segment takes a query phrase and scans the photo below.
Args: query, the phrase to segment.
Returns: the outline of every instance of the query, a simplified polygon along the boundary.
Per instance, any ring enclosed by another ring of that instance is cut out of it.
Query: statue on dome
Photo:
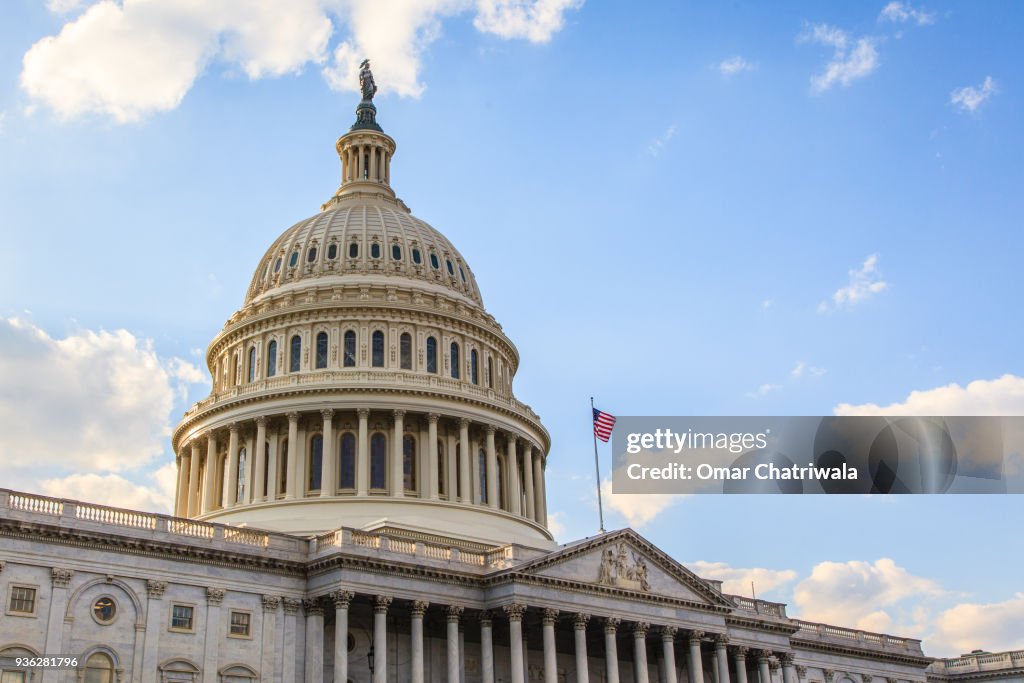
[[[360,65],[359,78],[360,87],[363,101],[371,101],[377,91],[377,89],[370,67],[370,63],[369,59],[364,59]]]

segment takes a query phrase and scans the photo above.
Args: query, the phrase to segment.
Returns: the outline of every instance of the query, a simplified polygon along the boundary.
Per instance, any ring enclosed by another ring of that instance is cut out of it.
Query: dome
[[[257,267],[245,300],[246,305],[259,302],[264,297],[302,288],[310,284],[325,285],[412,280],[423,290],[454,295],[475,306],[482,307],[483,303],[472,271],[462,256],[449,240],[427,223],[413,216],[401,201],[379,193],[356,192],[343,194],[318,214],[297,223],[285,231],[270,247]]]

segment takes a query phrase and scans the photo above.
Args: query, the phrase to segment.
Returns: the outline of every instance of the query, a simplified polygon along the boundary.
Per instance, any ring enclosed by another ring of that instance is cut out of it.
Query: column
[[[447,653],[447,683],[459,683],[461,670],[459,639],[459,621],[464,608],[460,606],[451,605],[446,609],[447,619],[447,631],[446,635]]]
[[[607,683],[619,683],[619,672],[617,648],[617,629],[620,623],[620,619],[608,617],[604,621],[605,647],[606,661]]]
[[[524,451],[523,455],[524,461],[523,470],[524,474],[525,496],[526,509],[522,513],[531,520],[536,520],[534,483],[533,452],[533,445],[527,441],[524,445]]]
[[[178,476],[174,512],[175,516],[182,517],[187,516],[188,496],[188,477],[191,459],[189,455],[184,454],[185,447],[183,444],[180,449],[184,452],[178,458]]]
[[[701,640],[704,636],[704,632],[695,630],[690,632],[688,637],[689,651],[689,679],[690,683],[703,683],[703,666],[701,656]]]
[[[164,628],[162,604],[162,597],[167,586],[166,582],[151,580],[147,580],[146,630],[144,635],[143,658],[141,665],[141,683],[157,683],[157,669],[159,662],[159,642]],[[48,641],[46,652],[59,651],[60,647],[55,650],[51,649],[51,645]],[[45,670],[43,682],[47,683]]]
[[[334,667],[334,680],[343,683],[348,683],[348,610],[355,593],[342,590],[331,594],[335,607]]]
[[[771,680],[775,683],[778,681],[779,677],[777,674],[780,672],[780,667],[778,662],[774,659],[769,661],[769,665]],[[890,683],[897,683],[897,681],[895,680]]]
[[[44,653],[62,653],[64,615],[67,605],[67,590],[75,570],[55,567],[51,569],[52,590],[46,626],[45,645]],[[56,670],[44,669],[41,678],[44,683],[57,682],[60,671]]]
[[[294,499],[299,488],[297,458],[298,460],[298,422],[299,414],[296,412],[289,412],[286,416],[288,420],[288,433],[286,490],[285,499]]]
[[[236,422],[229,425],[229,439],[226,470],[224,474],[222,501],[222,507],[226,508],[234,506],[237,497],[238,465],[238,426]]]
[[[509,435],[507,439],[507,443],[506,464],[508,469],[509,495],[510,502],[509,509],[511,513],[518,515],[522,514],[519,475],[519,469],[517,455],[517,438],[513,435]]]
[[[557,664],[557,654],[554,627],[558,617],[559,611],[551,608],[547,608],[543,610],[542,617],[544,668],[544,679],[545,683],[558,683]]]
[[[586,634],[587,623],[591,615],[583,613],[577,613],[574,617],[574,636],[576,671],[576,679],[577,683],[589,683],[588,660]]]
[[[499,508],[499,501],[497,471],[497,462],[495,446],[495,427],[492,425],[487,425],[486,430],[486,477],[488,506],[493,509]]]
[[[284,631],[282,652],[295,653],[296,656],[283,656],[282,675],[283,683],[290,683],[296,680],[296,662],[298,658],[296,628],[297,613],[302,601],[291,598],[282,598],[284,610]]]
[[[783,683],[798,683],[794,662],[794,656],[792,652],[784,652],[779,655],[782,667]]]
[[[663,626],[660,630],[662,644],[666,683],[677,683],[677,670],[675,658],[674,640],[678,629],[673,626]]]
[[[253,501],[254,475],[255,470],[254,459],[255,444],[254,435],[251,431],[246,430],[245,450],[246,456],[244,466],[240,464],[241,476],[244,483],[243,498],[236,503],[248,505]]]
[[[418,600],[413,602],[411,606],[411,627],[410,631],[411,641],[411,683],[424,683],[424,655],[423,622],[425,613],[429,605],[427,601]],[[335,680],[347,681],[347,679],[339,679],[336,675]]]
[[[371,411],[365,409],[358,409],[358,422],[357,465],[356,469],[357,481],[357,496],[366,496],[368,492],[369,482],[369,477],[368,418]]]
[[[735,665],[736,683],[747,683],[746,658],[748,648],[744,646],[739,646],[734,649]]]
[[[538,449],[534,456],[534,482],[536,493],[536,499],[535,520],[543,526],[547,527],[546,506],[546,486],[544,478],[544,472],[543,453]]]
[[[392,601],[390,596],[379,595],[375,597],[373,628],[373,645],[375,657],[375,666],[372,679],[372,683],[387,683],[388,678],[387,671],[387,640],[386,621],[388,608]]]
[[[370,146],[370,160],[369,179],[375,181],[377,180],[377,157],[378,149],[374,146]]]
[[[724,633],[720,633],[715,635],[714,639],[716,651],[716,656],[718,672],[718,683],[730,683],[727,648],[729,641],[728,635]]]
[[[485,610],[480,613],[481,639],[481,653],[482,683],[494,683],[493,626],[491,613]]]
[[[404,435],[404,410],[393,410],[393,418],[392,459],[390,477],[390,492],[392,497],[404,497],[403,439]]]
[[[220,639],[224,637],[221,631],[221,623],[220,619],[221,605],[226,592],[224,589],[207,587],[207,611],[204,636],[203,679],[204,683],[217,683],[217,667],[220,650]]]
[[[437,423],[439,419],[439,415],[435,413],[431,413],[427,415],[428,423],[428,458],[427,467],[428,495],[431,500],[437,500],[439,497],[439,476],[437,440]]]
[[[648,683],[649,677],[646,647],[646,636],[649,628],[649,624],[642,622],[636,622],[633,627],[634,647],[634,656],[635,678],[636,683]]]
[[[330,409],[321,410],[323,420],[322,437],[323,442],[322,453],[321,484],[320,497],[328,497],[333,496],[338,486],[338,477],[336,473],[336,465],[338,458],[338,450],[335,446],[333,431],[333,417],[334,411]]]
[[[278,650],[276,646],[276,633],[278,609],[281,601],[280,597],[269,595],[262,595],[263,613],[261,667],[263,678],[269,680],[276,680],[275,673],[275,663],[279,661],[277,654]]]
[[[323,683],[324,679],[323,645],[324,631],[324,616],[323,607],[318,598],[304,601],[306,620],[305,653],[305,683]]]
[[[263,493],[267,476],[266,467],[266,426],[267,420],[263,415],[256,418],[257,429],[255,443],[251,453],[249,459],[254,461],[255,467],[255,477],[251,499],[257,501],[265,499]]]
[[[511,683],[525,683],[525,677],[523,651],[522,619],[526,609],[525,605],[512,603],[503,607],[509,619],[510,637]]]
[[[771,683],[769,663],[772,652],[771,650],[760,650],[757,657],[760,683]]]
[[[471,447],[469,441],[469,420],[464,418],[459,421],[460,432],[459,441],[459,479],[461,483],[461,493],[460,502],[466,503],[475,502],[479,502],[473,500],[472,493],[474,486],[470,472],[470,451]]]
[[[217,467],[216,458],[217,440],[212,430],[208,435],[207,440],[207,450],[204,481],[201,510],[204,514],[213,510],[213,501]]]
[[[272,501],[276,499],[280,488],[279,477],[280,466],[279,463],[279,455],[280,441],[278,429],[275,429],[269,440],[270,442],[267,477],[267,499]]]

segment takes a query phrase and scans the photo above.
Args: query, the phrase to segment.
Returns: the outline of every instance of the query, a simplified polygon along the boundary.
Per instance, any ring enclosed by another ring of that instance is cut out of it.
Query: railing
[[[731,595],[727,597],[732,599],[736,606],[746,611],[754,612],[758,614],[782,618],[786,618],[785,603],[777,603]]]
[[[343,528],[313,537],[309,542],[310,554],[315,554],[337,548],[349,547],[366,549],[378,552],[405,555],[417,558],[463,564],[479,567],[502,568],[509,566],[515,559],[513,546],[504,546],[488,550],[471,550],[422,539],[411,539],[406,537],[393,535],[383,531],[372,532]]]
[[[29,512],[53,515],[63,515],[64,500],[42,496],[10,492],[8,506],[13,509]]]
[[[798,637],[831,640],[854,641],[858,644],[875,648],[895,649],[909,651],[915,654],[922,654],[920,640],[869,632],[826,624],[798,620],[794,620],[799,626],[799,631],[794,635]]]
[[[157,526],[158,516],[153,514],[84,503],[77,503],[75,507],[75,518],[112,525],[154,530]]]
[[[940,659],[932,663],[930,670],[934,672],[943,672],[955,674],[994,671],[1020,668],[1024,668],[1024,649],[999,653],[992,653],[982,652],[963,655],[958,658]]]

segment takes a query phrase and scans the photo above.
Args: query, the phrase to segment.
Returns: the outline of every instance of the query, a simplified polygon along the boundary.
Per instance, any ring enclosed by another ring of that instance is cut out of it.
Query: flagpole
[[[603,519],[603,512],[601,486],[601,482],[598,453],[596,428],[592,429],[593,435],[594,449],[595,469],[597,481],[597,495],[599,514],[600,533],[604,533],[605,529]],[[591,415],[592,427],[594,422],[594,400],[591,396]]]

